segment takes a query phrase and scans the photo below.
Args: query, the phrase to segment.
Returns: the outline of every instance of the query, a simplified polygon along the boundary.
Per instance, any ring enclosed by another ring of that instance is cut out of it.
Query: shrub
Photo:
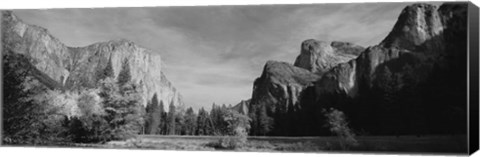
[[[232,110],[227,110],[226,114],[224,115],[224,119],[228,125],[227,126],[228,133],[226,134],[234,137],[227,140],[229,148],[233,149],[236,148],[242,147],[246,144],[247,140],[248,134],[247,130],[250,129],[250,119],[248,116],[244,115]]]
[[[354,146],[358,146],[358,143],[356,139],[355,140],[355,135],[352,130],[348,127],[348,123],[346,119],[346,117],[343,112],[340,111],[332,108],[328,109],[330,110],[324,110],[323,113],[326,118],[326,127],[328,127],[331,132],[335,134],[339,137],[339,143],[342,149],[346,150]]]
[[[223,119],[228,125],[227,126],[227,130],[225,134],[226,136],[222,138],[218,141],[213,143],[210,143],[209,146],[222,149],[236,149],[241,148],[245,146],[247,142],[248,133],[247,131],[250,127],[250,119],[248,116],[244,115],[232,110],[226,110]]]

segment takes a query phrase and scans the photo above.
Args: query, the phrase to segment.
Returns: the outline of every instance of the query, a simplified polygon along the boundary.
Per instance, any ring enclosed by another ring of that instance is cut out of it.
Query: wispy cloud
[[[292,63],[300,50],[300,43],[304,40],[312,38],[330,41],[334,40],[354,42],[363,46],[368,46],[376,44],[385,37],[392,27],[398,15],[408,3],[358,3],[354,4],[285,5],[237,6],[134,8],[82,9],[28,10],[18,10],[14,12],[26,22],[47,28],[51,33],[69,46],[84,46],[96,42],[122,38],[126,38],[154,51],[161,55],[165,64],[165,72],[168,77],[183,95],[187,104],[195,108],[204,107],[210,107],[213,102],[220,104],[236,104],[241,100],[250,98],[254,79],[261,74],[263,66],[267,60],[278,60]]]

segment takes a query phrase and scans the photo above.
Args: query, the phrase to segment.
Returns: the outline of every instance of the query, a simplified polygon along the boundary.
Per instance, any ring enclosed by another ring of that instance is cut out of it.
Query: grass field
[[[281,151],[294,152],[323,152],[330,151],[337,152],[352,151],[356,152],[373,151],[377,152],[414,153],[443,153],[462,154],[467,151],[467,138],[463,135],[447,135],[443,136],[423,136],[419,137],[415,136],[363,136],[357,137],[359,145],[352,147],[346,150],[340,146],[339,141],[337,137],[249,137],[245,147],[233,150],[226,150],[227,151],[242,151],[275,152]],[[142,135],[134,139],[123,141],[114,141],[101,145],[88,145],[92,147],[113,148],[129,148],[152,149],[175,150],[225,150],[213,147],[210,145],[224,137],[218,136],[169,136],[147,135]]]

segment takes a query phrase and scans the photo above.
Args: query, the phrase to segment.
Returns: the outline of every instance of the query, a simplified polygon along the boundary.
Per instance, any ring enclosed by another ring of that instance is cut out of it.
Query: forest
[[[111,65],[106,67],[104,73],[99,74],[104,78],[98,84],[98,88],[92,89],[81,89],[73,91],[51,90],[41,84],[31,76],[32,72],[27,61],[28,57],[8,52],[3,57],[4,84],[3,129],[2,142],[6,144],[54,144],[70,142],[81,143],[103,143],[113,140],[125,140],[141,134],[176,135],[208,135],[223,136],[236,135],[245,137],[249,127],[249,118],[232,110],[228,109],[225,105],[219,106],[213,104],[210,112],[202,108],[196,114],[191,107],[186,110],[170,104],[168,111],[164,111],[164,104],[155,95],[146,107],[142,106],[139,88],[137,84],[131,82],[131,76],[129,68],[123,68],[117,80],[114,80]],[[124,62],[124,67],[128,67],[128,62]]]

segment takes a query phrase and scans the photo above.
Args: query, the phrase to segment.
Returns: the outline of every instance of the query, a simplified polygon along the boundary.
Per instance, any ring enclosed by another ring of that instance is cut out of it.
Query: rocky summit
[[[285,62],[272,61],[268,61],[265,65],[261,77],[257,78],[254,83],[253,91],[252,95],[251,104],[259,104],[266,105],[270,107],[277,105],[297,105],[300,99],[299,97],[302,91],[308,86],[312,86],[314,81],[318,80],[321,77],[305,69],[297,67]]]
[[[51,89],[70,90],[81,88],[91,88],[95,87],[97,82],[103,79],[102,73],[107,66],[111,66],[113,70],[113,77],[118,77],[123,64],[127,64],[132,76],[132,81],[140,84],[143,91],[144,105],[156,94],[166,104],[183,105],[182,97],[163,72],[162,67],[162,61],[160,55],[138,45],[130,41],[124,39],[95,43],[91,45],[83,47],[70,47],[65,45],[60,41],[49,33],[46,29],[33,25],[27,24],[17,17],[10,11],[2,11],[2,46],[5,51],[10,51],[17,54],[21,54],[29,58],[29,62],[33,70],[37,72],[36,78]]]
[[[346,42],[337,42],[339,41],[329,43],[324,41],[319,41],[314,39],[310,39],[305,41],[301,44],[301,51],[300,55],[296,59],[294,65],[308,70],[314,73],[321,74],[325,73],[333,67],[340,63],[343,63],[355,58],[359,53],[363,51],[363,47]]]
[[[446,48],[451,47],[455,47],[460,48],[460,45],[452,45],[453,42],[446,41],[444,34],[452,34],[451,30],[457,30],[466,29],[461,26],[456,26],[457,28],[449,30],[443,30],[452,24],[448,22],[441,22],[454,15],[461,17],[467,16],[460,15],[461,5],[455,4],[443,4],[441,8],[454,8],[450,6],[456,6],[456,8],[448,11],[444,9],[442,10],[433,5],[420,3],[408,6],[404,8],[392,30],[382,42],[377,45],[369,47],[362,52],[355,60],[339,65],[326,73],[322,80],[316,83],[316,90],[318,95],[328,92],[340,92],[353,96],[357,94],[356,87],[359,82],[367,82],[369,87],[373,86],[375,78],[378,78],[380,68],[386,67],[398,73],[406,72],[401,68],[408,65],[413,67],[413,71],[417,71],[417,82],[426,78],[434,65],[443,66],[445,59],[453,59],[450,57],[446,58],[451,51],[447,51]],[[454,36],[462,35],[462,33],[454,33]],[[454,53],[458,55],[462,53]],[[457,21],[456,23],[462,23]]]
[[[348,62],[358,56],[364,49],[363,47],[347,42],[336,41],[332,42],[321,41],[313,39],[302,41],[300,52],[293,65],[284,62],[272,61],[268,61],[265,66],[261,77],[257,78],[254,84],[254,88],[251,103],[254,104],[264,104],[268,106],[270,110],[274,110],[274,106],[281,106],[284,110],[288,110],[288,106],[294,106],[298,105],[303,93],[303,90],[314,85],[314,82],[318,81],[322,76],[324,74],[339,64]]]
[[[443,126],[447,125],[463,127],[453,120],[462,121],[465,116],[462,111],[453,113],[452,107],[459,111],[466,110],[465,98],[466,84],[466,71],[465,62],[467,51],[467,3],[444,3],[439,7],[429,4],[420,3],[410,5],[404,8],[390,32],[379,44],[364,48],[348,42],[328,42],[311,39],[304,41],[301,45],[300,55],[296,59],[294,65],[275,61],[266,62],[262,75],[255,81],[250,106],[261,106],[286,108],[288,112],[280,113],[275,112],[282,110],[270,109],[267,115],[273,118],[276,126],[270,134],[279,135],[321,135],[322,128],[314,125],[322,123],[322,114],[325,109],[334,108],[344,111],[351,118],[354,128],[376,134],[421,133],[438,133],[447,132]],[[310,130],[311,132],[294,131],[288,128],[295,128],[301,130]],[[464,129],[451,130],[460,134]],[[280,121],[293,120],[284,125]],[[294,106],[295,110],[288,110],[289,106]],[[305,122],[299,125],[298,121]],[[444,117],[448,114],[450,119]]]

